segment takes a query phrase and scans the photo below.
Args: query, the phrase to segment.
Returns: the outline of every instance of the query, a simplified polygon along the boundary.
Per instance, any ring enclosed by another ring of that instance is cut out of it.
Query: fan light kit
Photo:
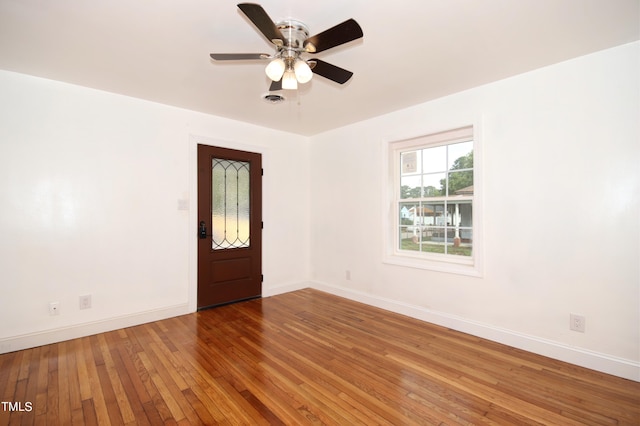
[[[362,30],[356,21],[352,19],[348,20],[310,38],[309,31],[304,23],[294,20],[287,20],[274,23],[263,8],[259,4],[247,3],[242,3],[237,6],[257,28],[275,47],[275,52],[271,54],[262,53],[238,54],[215,53],[209,54],[213,60],[270,60],[265,69],[266,74],[272,82],[269,91],[288,90],[296,90],[299,83],[304,84],[310,81],[315,73],[319,75],[340,84],[346,83],[354,73],[318,59],[305,59],[301,56],[306,53],[315,54],[363,37]]]

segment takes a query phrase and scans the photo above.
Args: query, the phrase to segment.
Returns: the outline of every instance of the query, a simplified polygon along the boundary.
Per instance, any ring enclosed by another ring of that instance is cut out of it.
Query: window
[[[393,214],[391,220],[392,227],[387,259],[394,263],[411,261],[410,265],[432,269],[477,274],[476,262],[477,258],[475,243],[477,227],[474,216],[477,204],[474,178],[477,172],[474,157],[475,142],[473,125],[412,139],[390,143],[390,183]]]

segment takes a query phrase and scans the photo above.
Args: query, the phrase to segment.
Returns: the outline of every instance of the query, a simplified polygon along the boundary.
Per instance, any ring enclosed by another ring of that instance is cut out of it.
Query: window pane
[[[225,215],[226,171],[226,163],[220,162],[212,166],[212,247],[215,247],[225,240],[225,232],[226,226]]]
[[[418,251],[420,250],[420,243],[419,245],[422,218],[420,213],[421,205],[419,202],[415,203],[410,203],[404,202],[400,204],[400,209],[399,214],[400,220],[399,249],[403,250]]]
[[[237,180],[237,170],[231,165],[226,168],[225,205],[225,240],[221,243],[233,245],[237,238],[238,213],[237,204],[238,195]]]
[[[222,159],[213,159],[212,166],[212,248],[216,250],[223,249],[249,247],[250,243],[250,225],[249,217],[250,209],[250,195],[249,178],[250,162],[233,161]]]
[[[419,227],[412,227],[400,226],[399,237],[399,249],[403,250],[416,251],[420,251],[420,232]]]
[[[402,202],[399,206],[399,211],[400,225],[413,225],[420,224],[416,221],[417,219],[416,213],[420,203],[412,203]]]
[[[445,254],[444,237],[445,228],[437,226],[428,226],[430,227],[425,227],[423,233],[422,246],[421,248],[423,252]]]
[[[446,170],[447,146],[438,146],[440,147],[428,148],[422,150],[423,163],[423,167],[422,172],[425,173],[441,172]]]
[[[242,163],[247,165],[238,169],[238,229],[237,236],[239,241],[244,246],[248,246],[248,243],[250,235],[249,231],[250,215],[250,189],[249,184],[250,180],[249,163]]]
[[[473,223],[472,216],[472,205],[471,201],[466,201],[468,202],[460,203],[459,206],[460,222],[460,226],[465,227],[472,227]]]
[[[463,256],[472,256],[472,232],[471,228],[460,228],[454,231],[454,235],[451,241],[447,245],[447,254]]]
[[[449,203],[447,206],[447,225],[454,227],[460,227],[462,222],[461,218],[460,203]]]
[[[423,193],[423,197],[434,197],[441,196],[445,195],[445,181],[446,173],[435,173],[433,174],[428,174],[423,176],[423,181],[422,183],[424,188]]]
[[[401,199],[412,198],[421,198],[421,178],[418,174],[413,176],[403,176],[401,179],[401,186],[400,197]]]
[[[439,226],[444,226],[446,223],[446,218],[444,214],[444,202],[440,203],[428,204],[423,204],[423,208],[422,211],[424,216],[423,221],[424,225]]]
[[[464,196],[473,195],[473,170],[468,170],[464,171],[453,171],[448,173],[449,177],[449,190],[448,195],[453,196]]]
[[[411,239],[413,236],[413,232],[412,227],[406,226],[401,226],[399,229],[399,239],[401,242],[401,247],[402,245],[402,241],[407,239]]]
[[[473,141],[454,144],[448,146],[448,169],[451,170],[473,168]]]
[[[410,151],[408,152],[401,153],[401,172],[403,175],[408,174],[412,174],[419,173],[421,169],[420,166],[420,156],[418,151]]]

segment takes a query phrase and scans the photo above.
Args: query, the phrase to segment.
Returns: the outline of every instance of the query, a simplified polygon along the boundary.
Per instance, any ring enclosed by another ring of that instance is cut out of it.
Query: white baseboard
[[[305,281],[303,282],[299,282],[277,286],[272,288],[262,288],[262,297],[268,297],[286,293],[307,288],[314,287],[312,282]]]
[[[466,319],[461,317],[416,306],[353,290],[318,282],[312,282],[309,287],[322,291],[431,323],[476,336],[541,355],[605,373],[640,382],[640,362],[625,359],[560,343]]]
[[[0,353],[5,353],[64,341],[133,326],[186,314],[190,312],[187,303],[173,306],[97,321],[69,326],[61,328],[15,336],[8,338],[0,339]]]
[[[0,354],[50,344],[133,326],[169,318],[193,312],[188,303],[178,305],[97,321],[68,326],[55,329],[24,334],[0,339]],[[271,288],[263,289],[263,298],[311,287],[311,283],[304,281]]]
[[[438,325],[466,333],[531,352],[605,373],[640,382],[640,363],[638,362],[566,345],[561,343],[469,320],[464,318],[377,296],[319,282],[300,282],[263,290],[263,298],[311,287],[315,289]],[[142,324],[186,314],[191,312],[187,303],[174,306],[98,321],[0,339],[0,354],[49,344]]]

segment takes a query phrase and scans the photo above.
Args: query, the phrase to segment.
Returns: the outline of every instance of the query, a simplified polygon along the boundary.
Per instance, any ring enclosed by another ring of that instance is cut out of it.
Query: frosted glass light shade
[[[280,58],[276,58],[269,63],[266,67],[265,70],[266,75],[273,81],[279,81],[282,77],[285,70],[285,61]]]
[[[286,71],[283,76],[282,79],[282,88],[286,90],[296,90],[297,88],[297,81],[295,73],[292,71]]]
[[[307,63],[303,60],[297,60],[294,66],[295,75],[299,83],[305,84],[312,79],[313,73],[311,69]]]

